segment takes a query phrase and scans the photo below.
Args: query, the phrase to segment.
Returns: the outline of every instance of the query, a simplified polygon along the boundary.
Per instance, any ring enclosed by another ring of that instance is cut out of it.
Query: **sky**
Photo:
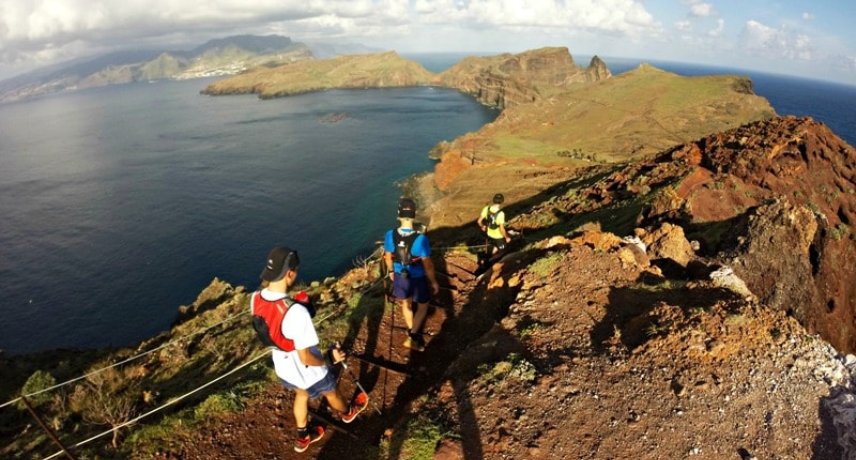
[[[281,34],[299,41],[348,42],[405,53],[428,52],[517,52],[545,46],[567,46],[573,55],[633,58],[694,63],[822,79],[856,85],[856,1],[846,0],[403,0],[0,0],[0,79],[67,60],[129,49],[190,49],[210,39],[239,34]]]

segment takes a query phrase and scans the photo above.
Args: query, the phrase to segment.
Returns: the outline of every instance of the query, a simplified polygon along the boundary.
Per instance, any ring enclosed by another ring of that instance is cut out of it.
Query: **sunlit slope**
[[[509,107],[497,121],[481,130],[477,135],[484,154],[527,159],[550,163],[562,162],[566,159],[586,159],[601,162],[619,161],[631,157],[652,153],[712,133],[736,127],[749,122],[770,118],[776,113],[766,99],[752,93],[751,81],[743,77],[729,76],[681,77],[646,65],[619,76],[586,85],[572,86],[568,90],[530,104]]]
[[[271,68],[260,67],[237,76],[213,83],[202,92],[211,95],[236,94],[256,94],[263,98],[271,98],[329,89],[402,87],[428,85],[434,76],[417,63],[401,58],[395,51],[376,54],[342,56],[326,60],[308,60]]]

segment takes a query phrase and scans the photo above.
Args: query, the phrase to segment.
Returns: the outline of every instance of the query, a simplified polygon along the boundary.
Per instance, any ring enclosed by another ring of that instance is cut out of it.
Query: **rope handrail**
[[[176,403],[229,376],[255,362],[267,355],[274,349],[268,348],[250,360],[222,375],[182,395],[173,398],[164,404],[113,428],[86,439],[72,446],[76,448],[84,445],[92,441],[110,434],[117,430],[133,424],[163,409]],[[335,311],[319,320],[313,324],[317,326],[321,324],[340,313],[342,311]],[[385,278],[381,277],[360,291],[364,293],[375,286]],[[59,451],[46,458],[45,456],[44,460],[53,459],[63,454],[63,451]],[[247,313],[247,310],[232,316],[236,317]]]
[[[30,397],[44,393],[70,384],[105,371],[112,368],[131,362],[155,352],[163,349],[187,339],[205,332],[215,327],[222,325],[235,319],[246,313],[245,310],[230,316],[219,322],[189,334],[171,340],[155,348],[140,353],[113,364],[100,368],[82,375],[40,390],[35,391],[18,397],[4,403],[0,405],[0,409],[16,403],[24,397]]]
[[[267,349],[250,360],[206,383],[182,395],[173,398],[162,405],[108,430],[76,443],[72,447],[80,447],[94,440],[110,434],[119,429],[126,427],[139,421],[196,393],[246,367],[264,357],[271,352],[271,349]],[[63,454],[63,451],[59,451],[43,459],[47,460],[55,458]]]
[[[113,368],[126,364],[200,334],[206,332],[211,329],[224,324],[249,313],[245,308],[241,311],[230,316],[219,322],[194,332],[171,340],[155,348],[142,352],[118,362],[95,370],[71,379],[56,384],[49,387],[16,397],[0,405],[1,409],[21,401],[22,397],[32,397],[68,385]],[[378,280],[359,292],[364,293],[376,285]],[[317,325],[333,315],[328,315],[316,324]],[[371,261],[375,257],[374,254],[365,262]]]

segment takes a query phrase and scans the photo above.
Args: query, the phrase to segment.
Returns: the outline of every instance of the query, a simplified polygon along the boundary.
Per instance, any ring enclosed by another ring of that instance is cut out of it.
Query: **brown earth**
[[[856,151],[823,125],[808,118],[785,117],[749,124],[672,148],[648,161],[641,161],[612,171],[608,176],[573,195],[560,198],[551,205],[560,213],[582,216],[596,208],[620,207],[627,215],[614,229],[626,234],[635,224],[671,221],[685,225],[691,239],[698,239],[703,254],[732,265],[735,271],[767,305],[790,312],[811,330],[818,332],[840,350],[856,351],[856,291],[852,281],[856,275],[856,245],[852,225],[856,208]],[[773,200],[783,201],[785,209],[767,211],[757,208]],[[765,213],[764,225],[753,224],[752,220]]]
[[[354,352],[400,363],[413,377],[391,372],[351,359],[352,364],[383,415],[368,411],[353,425],[341,426],[360,439],[334,431],[303,455],[291,452],[290,394],[274,383],[241,413],[209,424],[178,445],[163,449],[160,458],[229,458],[378,458],[377,444],[385,442],[384,458],[414,458],[402,438],[413,436],[411,420],[428,419],[445,433],[434,458],[797,458],[833,458],[841,453],[829,413],[822,403],[833,385],[841,385],[845,376],[836,372],[835,350],[809,334],[791,317],[713,285],[706,277],[687,281],[687,272],[678,279],[666,279],[643,252],[612,234],[589,230],[574,238],[556,237],[531,244],[508,255],[480,279],[470,275],[475,265],[467,254],[453,252],[437,258],[453,295],[441,299],[426,328],[433,334],[424,353],[410,353],[398,346],[404,334],[389,329],[390,313],[381,311],[353,323],[349,335]],[[354,391],[350,377],[343,374],[344,389]]]
[[[830,459],[853,453],[855,357],[844,358],[821,337],[808,331],[836,313],[806,321],[800,312],[814,307],[799,300],[812,299],[820,284],[815,271],[837,246],[825,240],[852,242],[821,234],[835,216],[821,217],[834,208],[813,210],[790,194],[775,193],[774,180],[750,182],[756,173],[781,167],[775,139],[818,146],[806,167],[810,174],[827,177],[810,187],[838,182],[835,151],[845,167],[853,150],[811,120],[787,118],[755,123],[684,145],[630,165],[597,166],[567,173],[570,178],[507,208],[517,237],[506,254],[479,277],[475,259],[480,239],[469,224],[430,231],[443,288],[427,321],[428,347],[423,354],[403,349],[403,320],[383,302],[383,290],[375,287],[356,297],[356,291],[372,284],[374,268],[354,269],[322,294],[320,315],[345,314],[349,319],[324,333],[341,340],[356,357],[348,361],[382,414],[369,410],[352,425],[339,424],[325,408],[316,409],[328,422],[328,435],[302,456],[292,452],[291,395],[272,378],[237,411],[203,420],[191,430],[177,430],[153,450],[135,453],[138,458],[476,458],[742,458]],[[214,314],[224,306],[231,312],[244,293],[216,281],[187,310],[188,316]],[[712,166],[731,138],[736,140],[733,165],[750,164],[724,172]],[[339,377],[348,395],[355,390],[352,378],[346,372]],[[812,190],[795,180],[790,190],[811,196]],[[756,132],[769,133],[757,142],[738,142]],[[343,299],[355,299],[356,305],[340,305]],[[419,450],[413,440],[428,442]],[[732,208],[745,200],[746,209]]]
[[[330,424],[329,435],[303,455],[292,453],[291,394],[273,382],[235,414],[210,419],[193,431],[182,431],[160,447],[157,458],[380,458],[799,458],[827,459],[851,454],[854,360],[845,360],[814,331],[844,350],[854,350],[853,262],[853,149],[811,119],[783,118],[759,121],[701,138],[717,123],[727,127],[742,116],[757,120],[770,115],[741,78],[725,77],[708,81],[744,96],[718,107],[717,97],[676,111],[683,122],[671,124],[651,111],[685,97],[691,82],[644,67],[635,76],[587,85],[585,99],[591,102],[600,91],[626,93],[663,86],[665,92],[639,103],[645,115],[628,113],[622,129],[599,131],[617,139],[615,150],[634,158],[661,144],[663,152],[632,163],[600,165],[598,161],[548,161],[561,134],[576,129],[570,119],[613,119],[617,109],[607,104],[603,112],[550,112],[557,99],[545,98],[530,104],[508,105],[500,120],[443,147],[435,180],[446,196],[434,204],[430,236],[438,247],[434,257],[445,286],[427,323],[429,346],[423,354],[404,350],[401,314],[384,305],[380,289],[364,293],[339,336],[353,353],[366,359],[348,361],[382,413],[367,412],[353,425]],[[511,227],[521,235],[483,276],[476,277],[475,249],[464,246],[481,242],[471,224],[480,205],[495,191],[508,191]],[[420,426],[434,428],[430,453],[417,453],[408,440],[428,436]],[[367,286],[371,270],[349,272],[339,285]],[[542,125],[520,124],[518,108],[548,117]],[[639,116],[650,126],[646,143],[633,148]],[[219,309],[201,298],[185,312],[191,315]],[[221,299],[232,287],[212,284],[205,297]],[[519,158],[495,153],[510,146],[521,149]],[[706,130],[675,148],[675,141],[692,135],[694,129]],[[340,376],[347,392],[355,391],[351,377]],[[369,363],[383,361],[396,372]]]

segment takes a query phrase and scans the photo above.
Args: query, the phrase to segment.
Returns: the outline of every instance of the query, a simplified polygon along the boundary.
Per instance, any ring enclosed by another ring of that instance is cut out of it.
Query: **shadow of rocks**
[[[722,299],[736,298],[734,294],[727,290],[716,288],[688,288],[684,283],[675,283],[675,287],[666,287],[654,286],[649,289],[638,287],[613,287],[609,291],[606,316],[593,327],[590,336],[593,349],[598,353],[603,354],[609,351],[604,343],[611,338],[618,339],[627,349],[632,350],[645,343],[654,331],[665,325],[658,324],[656,316],[651,313],[657,307],[666,305],[684,309],[695,308],[710,308]]]
[[[830,396],[821,399],[818,405],[818,417],[821,422],[820,431],[816,437],[812,445],[812,460],[819,460],[842,459],[846,458],[844,450],[838,442],[838,435],[837,430],[833,422],[833,417],[827,403],[834,398]],[[837,395],[840,389],[833,388],[830,395]]]

